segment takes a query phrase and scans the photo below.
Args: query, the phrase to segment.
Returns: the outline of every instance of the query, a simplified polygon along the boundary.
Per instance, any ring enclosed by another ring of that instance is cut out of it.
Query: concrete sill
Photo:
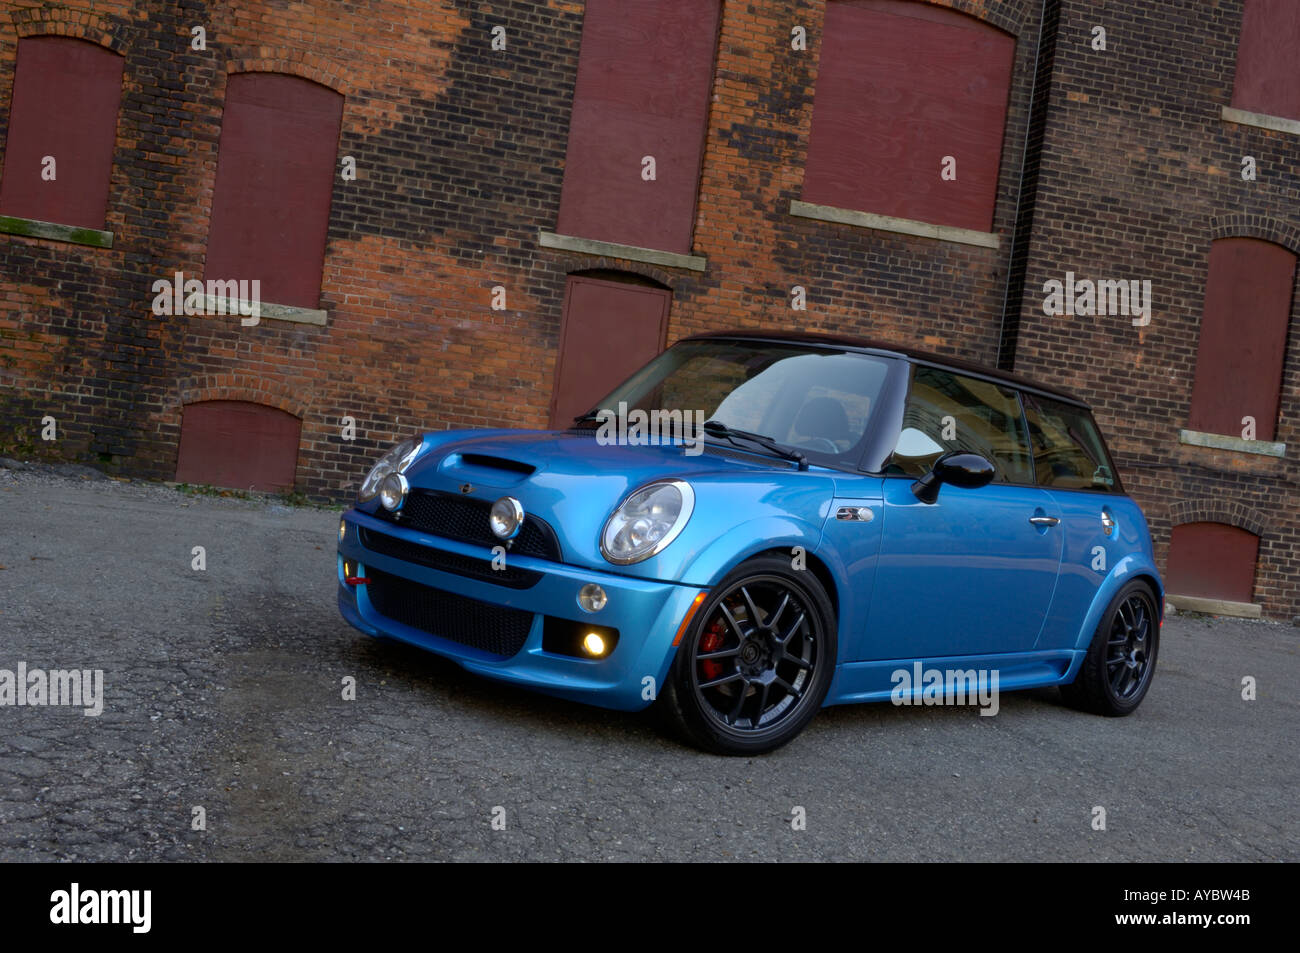
[[[1225,435],[1202,432],[1184,429],[1179,431],[1179,442],[1185,445],[1198,446],[1281,458],[1286,456],[1286,443],[1269,441],[1251,440]]]
[[[1222,120],[1296,135],[1300,135],[1300,120],[1292,119],[1247,111],[1224,105],[1222,109]]]
[[[902,234],[910,235],[995,249],[1000,248],[1000,236],[996,234],[881,215],[854,210],[813,204],[793,199],[790,206],[790,214],[794,216]]]
[[[541,247],[577,252],[596,256],[622,259],[675,268],[679,268],[702,272],[706,269],[707,259],[703,257],[582,238],[543,231],[539,231],[538,242]]]
[[[1244,603],[1200,597],[1166,594],[1166,602],[1181,610],[1231,617],[1255,619],[1262,618],[1262,606],[1252,603]]]
[[[207,316],[230,316],[239,317],[242,326],[255,326],[262,319],[266,319],[323,326],[327,325],[328,311],[321,309],[314,309],[263,302],[258,303],[256,309],[248,302],[236,301],[211,295],[205,295],[204,306]],[[243,316],[244,309],[255,312],[249,316]]]
[[[94,247],[111,248],[113,244],[113,234],[108,231],[92,228],[71,226],[17,217],[0,215],[0,233],[52,240]]]

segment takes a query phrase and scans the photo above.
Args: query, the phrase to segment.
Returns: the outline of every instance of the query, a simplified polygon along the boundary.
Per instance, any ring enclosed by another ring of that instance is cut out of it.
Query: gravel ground
[[[91,469],[0,463],[0,669],[103,669],[103,713],[94,718],[67,707],[0,707],[0,860],[783,860],[1300,860],[1296,816],[1298,704],[1288,688],[1300,679],[1300,630],[1290,625],[1177,616],[1165,623],[1157,677],[1141,710],[1128,719],[1104,719],[1063,708],[1054,689],[1004,695],[997,717],[980,717],[970,708],[859,706],[824,710],[797,741],[766,758],[728,759],[701,754],[662,734],[653,716],[609,713],[482,680],[424,652],[369,640],[340,620],[335,607],[334,545],[338,511],[182,493],[166,486],[109,480]],[[1257,679],[1257,699],[1241,698],[1245,676]],[[345,677],[356,678],[356,701],[341,698]],[[206,550],[206,570],[192,569],[195,545]],[[1105,808],[1106,830],[1092,829],[1097,807]],[[195,808],[202,808],[207,829],[194,831]],[[798,807],[807,829],[793,829]]]

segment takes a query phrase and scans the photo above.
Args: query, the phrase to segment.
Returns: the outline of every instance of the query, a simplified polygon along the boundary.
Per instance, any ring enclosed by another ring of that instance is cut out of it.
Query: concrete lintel
[[[242,311],[251,311],[260,319],[267,319],[324,326],[327,324],[328,312],[322,309],[314,309],[263,302],[253,303],[230,299],[212,295],[204,295],[204,308],[207,315],[220,317],[227,316],[239,317],[241,324],[252,319],[253,315],[245,316]],[[250,327],[254,324],[245,324]]]
[[[940,240],[996,249],[1000,248],[1000,236],[994,233],[941,225],[842,208],[818,205],[793,199],[790,205],[790,214],[800,217]]]
[[[79,227],[10,216],[0,216],[0,233],[16,235],[27,237],[53,240],[101,248],[111,248],[113,244],[113,234],[109,231],[85,227]]]
[[[1300,135],[1300,120],[1291,119],[1243,110],[1225,105],[1222,109],[1222,120],[1296,135]]]
[[[1238,602],[1200,597],[1166,594],[1166,602],[1181,610],[1224,616],[1255,619],[1262,618],[1262,608],[1259,604]]]
[[[702,272],[706,269],[707,261],[706,257],[674,253],[665,251],[558,234],[542,230],[538,236],[539,246],[598,256],[623,259],[674,268],[679,268]]]
[[[1286,456],[1286,444],[1281,442],[1254,440],[1247,440],[1239,437],[1181,429],[1179,433],[1179,440],[1181,444],[1282,458]]]

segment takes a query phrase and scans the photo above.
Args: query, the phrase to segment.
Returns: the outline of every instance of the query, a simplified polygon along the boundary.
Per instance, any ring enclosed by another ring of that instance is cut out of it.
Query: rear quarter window
[[[1029,427],[1036,481],[1040,485],[1057,489],[1076,489],[1121,493],[1117,474],[1095,422],[1087,410],[1026,392],[1023,396],[1026,419]]]

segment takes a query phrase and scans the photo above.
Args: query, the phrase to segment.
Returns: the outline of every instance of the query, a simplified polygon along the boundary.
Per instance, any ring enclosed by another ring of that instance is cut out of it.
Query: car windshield
[[[810,461],[840,465],[855,462],[890,366],[886,359],[859,353],[791,343],[742,340],[706,339],[682,341],[656,358],[597,405],[596,409],[616,414],[634,411],[677,413],[697,427],[705,421],[717,421],[729,429],[757,434],[805,454]],[[755,444],[739,439],[736,445],[762,452]],[[710,442],[726,442],[726,438],[711,434]]]

